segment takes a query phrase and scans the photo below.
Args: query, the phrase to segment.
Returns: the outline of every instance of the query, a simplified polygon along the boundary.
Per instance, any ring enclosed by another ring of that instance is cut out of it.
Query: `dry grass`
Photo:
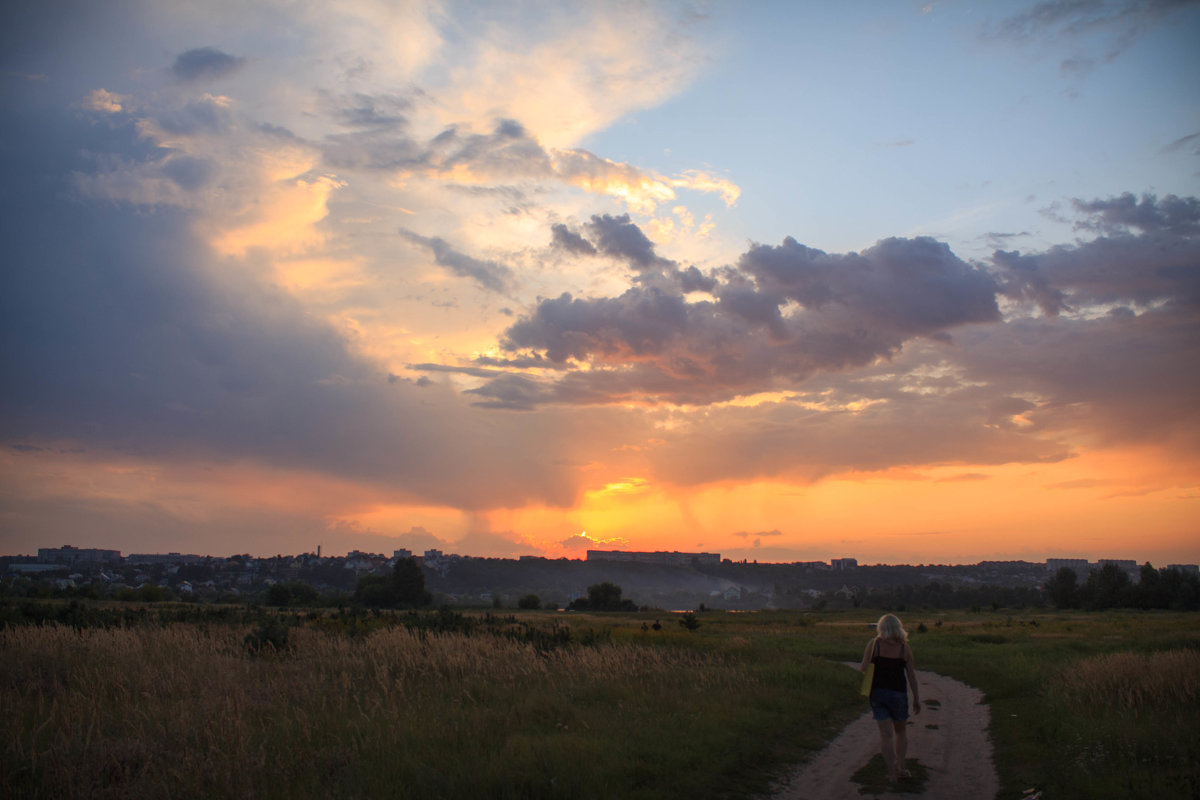
[[[79,631],[57,625],[0,630],[0,703],[4,712],[2,782],[21,797],[274,797],[318,796],[467,797],[471,796],[600,797],[655,783],[655,766],[671,758],[670,737],[685,728],[704,728],[703,710],[717,698],[755,692],[755,679],[716,653],[615,644],[544,651],[502,637],[422,634],[398,626],[358,638],[294,627],[288,650],[253,656],[243,646],[246,626],[175,626]]]
[[[1056,688],[1067,702],[1078,704],[1102,704],[1138,715],[1143,713],[1171,707],[1193,705],[1200,699],[1200,650],[1175,650],[1144,655],[1131,652],[1112,653],[1079,660],[1057,677]]]

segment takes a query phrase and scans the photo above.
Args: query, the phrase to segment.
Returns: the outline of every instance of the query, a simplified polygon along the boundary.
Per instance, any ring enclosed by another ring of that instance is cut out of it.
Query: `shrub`
[[[289,627],[276,618],[271,618],[260,625],[244,637],[243,642],[249,652],[259,654],[268,648],[272,651],[281,651],[288,648]]]

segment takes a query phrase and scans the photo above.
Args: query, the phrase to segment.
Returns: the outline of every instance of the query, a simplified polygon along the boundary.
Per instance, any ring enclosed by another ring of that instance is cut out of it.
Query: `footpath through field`
[[[918,795],[898,791],[871,796],[885,798],[920,798],[924,800],[994,800],[999,788],[988,731],[990,711],[981,691],[953,679],[932,672],[917,670],[923,712],[909,718],[907,758],[917,760],[929,770],[925,790]],[[845,728],[836,739],[810,761],[798,767],[784,778],[771,796],[772,800],[861,800],[860,787],[850,778],[879,752],[879,729],[868,711]]]

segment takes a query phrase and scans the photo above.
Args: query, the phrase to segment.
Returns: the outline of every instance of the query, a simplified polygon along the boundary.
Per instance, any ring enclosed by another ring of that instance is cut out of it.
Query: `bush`
[[[259,654],[268,648],[272,651],[282,651],[288,648],[289,627],[277,619],[273,618],[265,621],[244,637],[243,641],[248,651],[254,654]]]

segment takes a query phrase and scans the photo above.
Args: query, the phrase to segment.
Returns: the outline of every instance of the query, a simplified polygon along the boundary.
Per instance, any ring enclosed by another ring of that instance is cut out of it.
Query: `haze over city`
[[[1074,557],[1196,564],[1200,555],[1200,2],[541,3],[211,2],[9,3],[0,14],[0,254],[0,361],[0,553],[28,553],[58,545],[219,555],[440,549],[473,556],[583,558],[587,549],[710,552],[735,560],[948,563]]]

